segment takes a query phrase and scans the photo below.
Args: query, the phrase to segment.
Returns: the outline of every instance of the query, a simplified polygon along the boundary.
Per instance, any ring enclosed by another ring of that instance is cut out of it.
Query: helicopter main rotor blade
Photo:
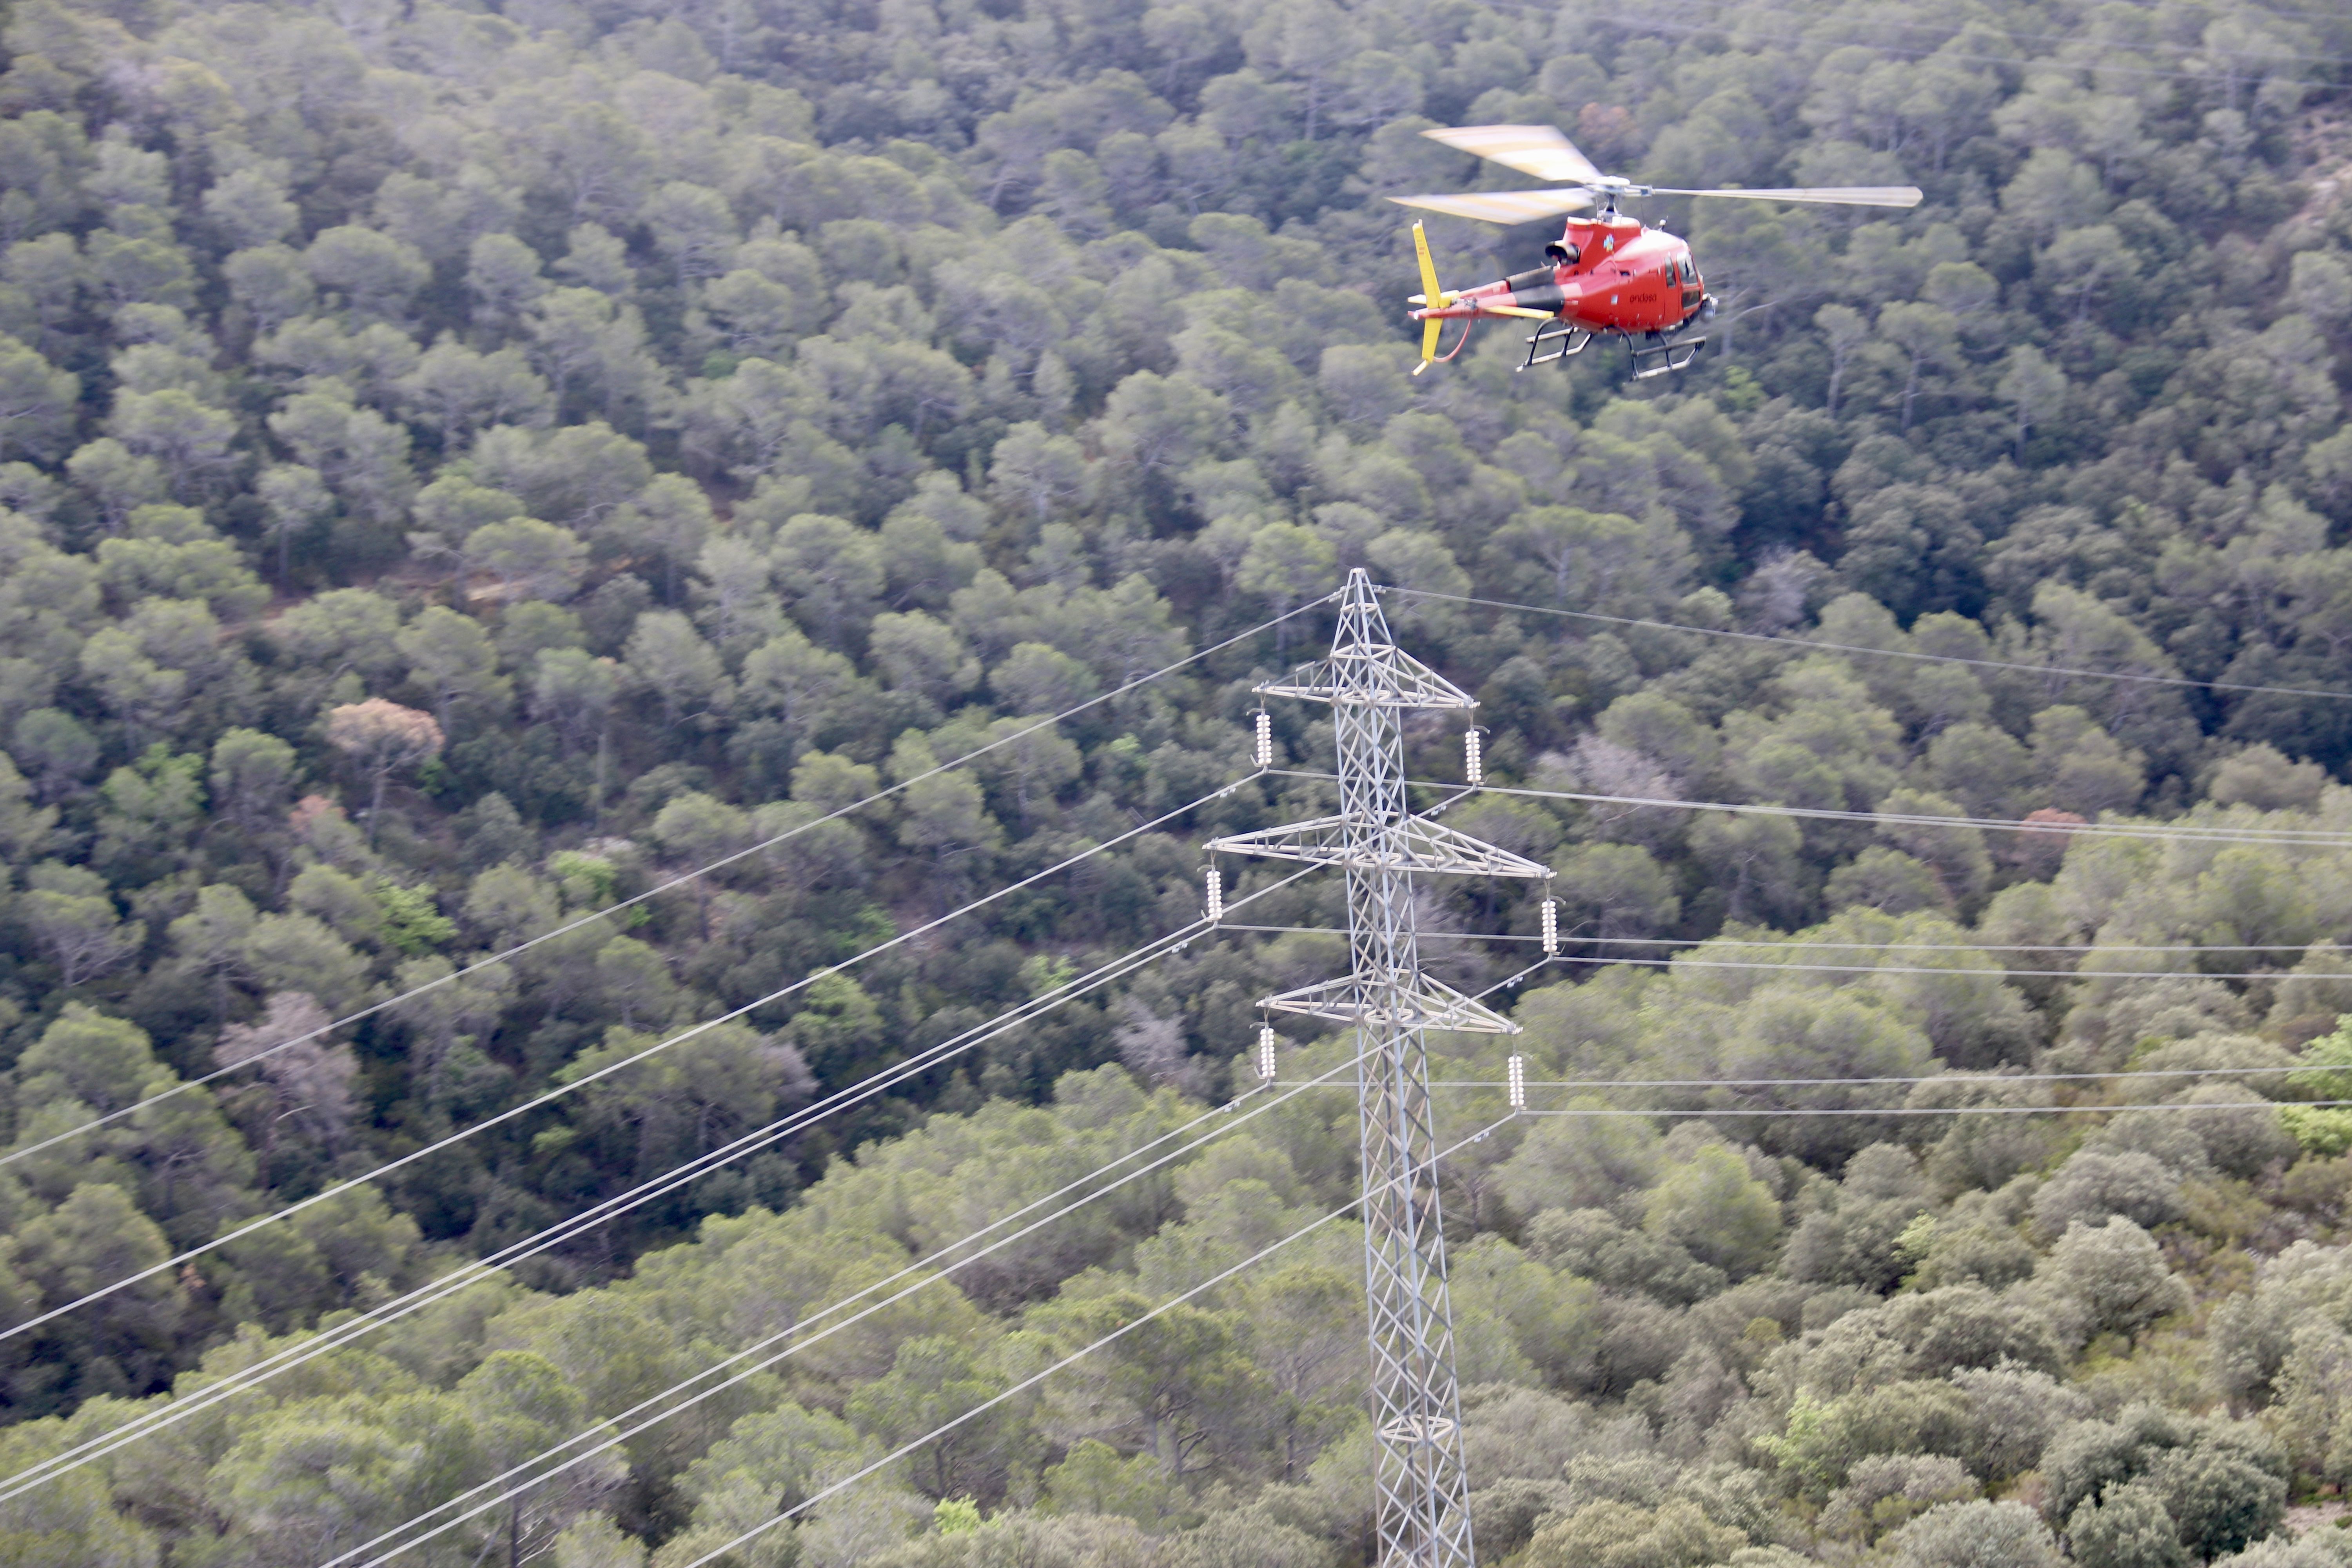
[[[1821,205],[1842,205],[1899,208],[1916,207],[1923,200],[1923,194],[1916,186],[1883,187],[1857,186],[1841,187],[1757,189],[1730,188],[1696,189],[1645,187],[1643,195],[1739,198]]]
[[[1500,225],[1511,225],[1555,216],[1591,205],[1591,192],[1580,186],[1549,190],[1398,196],[1387,198],[1397,205]]]
[[[1430,139],[1543,180],[1566,184],[1599,182],[1602,174],[1559,131],[1549,125],[1494,125],[1471,127],[1430,129],[1422,133]]]

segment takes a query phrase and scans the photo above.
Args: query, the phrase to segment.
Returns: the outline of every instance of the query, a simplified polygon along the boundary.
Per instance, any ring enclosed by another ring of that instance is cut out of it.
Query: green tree
[[[774,715],[788,742],[783,766],[789,769],[799,749],[855,698],[859,683],[853,665],[838,652],[818,647],[795,626],[788,626],[744,657],[739,686],[741,699],[760,710]]]
[[[1696,1149],[1687,1160],[1668,1165],[1643,1204],[1643,1224],[1650,1232],[1685,1246],[1696,1258],[1719,1268],[1736,1279],[1763,1268],[1780,1242],[1780,1206],[1737,1152],[1718,1143]]]
[[[430,279],[430,265],[413,247],[362,226],[346,224],[320,231],[304,252],[304,260],[320,287],[335,294],[358,317],[396,318],[404,313],[413,296]]]
[[[20,456],[47,460],[61,455],[71,436],[79,392],[79,378],[54,366],[37,351],[11,337],[0,336],[0,459]]]
[[[450,731],[455,708],[463,703],[493,720],[502,717],[512,699],[512,681],[498,672],[496,649],[488,632],[478,620],[436,605],[425,610],[396,634],[395,646],[408,663],[411,680],[430,696],[436,720],[445,735]]]
[[[751,842],[751,820],[740,809],[699,792],[688,792],[668,802],[651,825],[655,838],[685,868],[701,868],[746,850]],[[722,873],[695,878],[692,885],[699,910],[704,937],[709,938],[713,879]]]
[[[789,606],[812,637],[824,645],[838,645],[845,626],[869,618],[887,579],[878,543],[842,519],[805,513],[788,519],[776,533],[771,557],[772,569]]]
[[[783,1109],[805,1100],[811,1086],[809,1070],[793,1047],[732,1023],[705,1030],[593,1083],[583,1093],[583,1121],[610,1142],[614,1174],[642,1180],[707,1152],[771,1121]],[[568,1082],[644,1052],[656,1043],[654,1037],[618,1027],[607,1030],[602,1044],[583,1052],[557,1075]]]
[[[300,1401],[279,1407],[246,1429],[215,1467],[211,1484],[231,1521],[231,1537],[249,1561],[272,1564],[301,1563],[355,1545],[482,1472],[480,1456],[460,1403],[447,1395],[398,1387],[383,1395],[360,1394]]]
[[[894,779],[908,785],[898,796],[900,811],[897,832],[900,842],[908,848],[929,855],[941,864],[994,851],[1002,843],[1003,829],[987,812],[982,785],[967,773],[954,768],[936,773],[940,760],[917,731],[900,736],[891,753],[890,771]],[[967,875],[978,868],[966,864]]]
[[[310,994],[337,1016],[351,1012],[365,999],[369,965],[352,948],[316,917],[299,913],[261,915],[243,941],[241,962],[244,971],[266,990]]]
[[[1265,598],[1276,616],[1287,616],[1301,601],[1329,590],[1338,581],[1338,555],[1329,542],[1308,530],[1286,522],[1272,521],[1256,530],[1235,574],[1235,585],[1243,591]]]
[[[571,530],[528,516],[487,523],[468,534],[459,554],[467,574],[492,578],[503,595],[512,598],[567,599],[577,590],[586,569],[587,547]]]
[[[508,347],[485,354],[446,338],[421,354],[416,366],[394,384],[409,418],[437,435],[447,447],[460,447],[476,432],[494,426],[539,423],[550,416],[551,394],[519,348]]]
[[[2057,1300],[2073,1310],[2082,1333],[2118,1332],[2134,1337],[2159,1319],[2189,1308],[2189,1293],[2164,1262],[2153,1238],[2132,1221],[2118,1215],[2094,1228],[2076,1221],[2059,1240],[2040,1273]]]
[[[31,868],[22,903],[24,919],[46,953],[58,965],[60,982],[70,990],[131,959],[146,940],[145,922],[122,919],[103,879],[88,869],[51,860]]]
[[[99,742],[89,730],[73,716],[55,708],[41,708],[26,713],[17,722],[10,748],[13,757],[34,773],[34,790],[43,801],[52,801],[88,775],[100,758]]]
[[[982,668],[953,628],[918,610],[902,615],[883,614],[875,617],[869,633],[872,660],[889,687],[912,692],[943,706],[978,684]]]
[[[574,1438],[589,1426],[582,1396],[551,1362],[526,1352],[508,1350],[492,1353],[458,1382],[454,1392],[464,1410],[484,1468],[499,1475]],[[569,1466],[555,1479],[519,1489],[492,1518],[509,1562],[547,1548],[586,1513],[604,1501],[625,1479],[625,1465],[608,1453]]]
[[[659,700],[664,729],[674,730],[687,718],[707,719],[716,710],[724,709],[731,694],[722,661],[685,615],[673,611],[648,611],[639,616],[624,651],[631,681],[651,692]]]
[[[854,1426],[891,1448],[927,1436],[944,1425],[987,1403],[1003,1390],[1003,1382],[984,1373],[968,1345],[953,1339],[934,1336],[907,1341],[898,1347],[889,1373],[862,1386],[851,1396],[845,1413]],[[1020,1431],[1018,1414],[1013,1406],[999,1405],[975,1420],[963,1421],[943,1436],[931,1438],[911,1458],[911,1476],[919,1490],[943,1503],[951,1498],[998,1495]]]
[[[1055,1394],[1065,1422],[1076,1433],[1114,1436],[1132,1443],[1171,1479],[1206,1467],[1248,1419],[1246,1404],[1258,1377],[1245,1352],[1245,1328],[1234,1316],[1180,1304],[1108,1343],[1072,1370],[1078,1375]],[[1035,1330],[1070,1346],[1097,1341],[1115,1328],[1142,1320],[1152,1304],[1131,1291],[1118,1291],[1098,1298],[1055,1303],[1031,1315]]]
[[[836,973],[818,976],[804,992],[802,1006],[786,1028],[789,1039],[821,1081],[838,1083],[858,1070],[864,1059],[884,1041],[884,1024],[881,1011],[857,981]]]

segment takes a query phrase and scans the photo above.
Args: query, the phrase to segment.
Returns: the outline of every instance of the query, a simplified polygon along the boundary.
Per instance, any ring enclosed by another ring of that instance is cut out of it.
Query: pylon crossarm
[[[1549,878],[1550,868],[1437,823],[1411,816],[1384,823],[1340,815],[1213,839],[1208,847],[1214,851],[1361,869],[1532,879]]]
[[[1477,707],[1476,700],[1414,658],[1387,644],[1338,650],[1332,657],[1299,666],[1286,677],[1253,689],[1259,694],[1327,702],[1404,709],[1467,710]]]
[[[1406,1029],[1517,1035],[1521,1026],[1454,989],[1427,977],[1391,976],[1385,981],[1360,974],[1316,984],[1264,998],[1259,1005],[1267,1009],[1354,1024],[1381,1024]]]

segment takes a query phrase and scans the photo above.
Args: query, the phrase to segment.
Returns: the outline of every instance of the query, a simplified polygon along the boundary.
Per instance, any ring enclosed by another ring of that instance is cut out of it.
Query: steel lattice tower
[[[1408,812],[1402,721],[1407,710],[1472,710],[1475,700],[1393,645],[1369,575],[1358,569],[1349,575],[1330,657],[1257,689],[1262,694],[1329,702],[1335,710],[1339,809],[1335,816],[1213,840],[1211,849],[1343,867],[1347,880],[1352,973],[1262,1001],[1265,1007],[1352,1023],[1360,1029],[1360,1135],[1373,1413],[1378,1442],[1376,1481],[1380,1568],[1471,1568],[1474,1563],[1424,1040],[1428,1029],[1517,1033],[1516,1025],[1420,973],[1412,889],[1416,873],[1546,878],[1549,869]]]

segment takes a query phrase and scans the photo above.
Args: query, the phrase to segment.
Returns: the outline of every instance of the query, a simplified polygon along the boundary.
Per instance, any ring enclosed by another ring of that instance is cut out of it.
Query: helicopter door
[[[1693,264],[1687,258],[1680,258],[1678,268],[1682,284],[1682,304],[1685,312],[1698,308],[1704,298],[1704,286]]]

